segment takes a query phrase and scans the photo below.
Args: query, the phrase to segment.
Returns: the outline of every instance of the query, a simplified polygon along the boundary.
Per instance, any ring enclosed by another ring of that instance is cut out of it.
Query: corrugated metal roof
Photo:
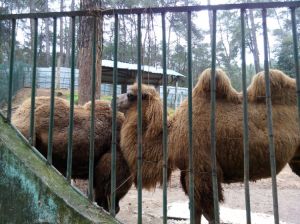
[[[157,74],[163,74],[163,70],[162,68],[158,68],[151,66],[146,65],[142,65],[141,67],[142,71]],[[118,62],[117,65],[118,69],[134,70],[135,72],[137,69],[138,64],[133,64],[121,62]],[[110,60],[102,60],[102,66],[104,67],[108,67],[113,68],[114,66],[114,61]],[[184,75],[177,72],[173,70],[167,69],[167,75],[175,76],[180,77],[185,77]]]

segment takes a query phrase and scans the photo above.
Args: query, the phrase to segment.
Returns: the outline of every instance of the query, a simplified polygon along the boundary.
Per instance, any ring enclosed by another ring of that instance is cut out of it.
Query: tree
[[[50,57],[51,59],[50,54],[50,34],[51,36],[50,31],[50,23],[49,18],[45,18],[44,20],[45,26],[45,46],[46,50],[45,55],[46,62],[46,66],[50,66]],[[45,0],[44,9],[45,12],[48,12],[49,10],[48,0]]]
[[[293,77],[295,77],[295,64],[293,50],[293,43],[292,36],[290,35],[281,40],[281,43],[278,47],[275,54],[276,54],[276,67],[286,73]]]
[[[95,25],[95,29],[96,35],[95,34],[96,48],[96,98],[100,97],[101,71],[102,59],[102,27],[103,19],[100,15],[100,17],[81,17],[80,20],[79,34],[78,45],[79,50],[78,57],[79,78],[78,99],[78,104],[83,104],[90,100],[92,85],[91,87],[92,72],[93,56],[92,52],[93,46],[94,20],[96,19]],[[101,8],[101,1],[85,0],[81,0],[80,3],[81,10],[92,10]]]
[[[296,70],[295,69],[294,46],[292,34],[291,17],[290,12],[288,11],[282,11],[279,16],[277,13],[278,22],[279,21],[283,22],[281,23],[283,24],[273,31],[273,35],[276,37],[276,44],[273,50],[273,52],[275,56],[275,63],[276,67],[292,77],[295,77]],[[299,11],[295,11],[296,13],[296,19],[298,22],[300,18],[300,14]],[[299,33],[299,25],[297,25],[297,38],[299,39],[300,34]],[[298,50],[300,50],[299,47],[298,45]]]
[[[10,39],[10,25],[9,21],[2,20],[1,22],[0,20],[0,34],[1,32],[0,39],[0,64],[4,63],[3,62],[8,60],[9,50],[9,42],[5,41]],[[0,8],[0,13],[8,13],[8,9],[6,7]]]
[[[59,44],[60,48],[60,52],[58,57],[58,61],[56,75],[56,88],[59,89],[60,89],[60,81],[61,67],[63,64],[64,45],[64,40],[63,35],[64,37],[63,26],[64,28],[63,23],[64,18],[60,18],[60,31],[59,40],[60,40]],[[62,12],[64,8],[63,0],[60,0],[60,11]]]
[[[70,18],[69,21],[69,25],[68,30],[66,30],[67,35],[65,39],[65,43],[66,49],[65,47],[66,53],[66,57],[64,65],[65,67],[69,67],[70,65],[71,46],[71,42],[72,28],[71,30],[72,24],[72,18]],[[75,9],[75,1],[73,0],[71,1],[71,5],[70,7],[71,11],[74,11]]]
[[[249,40],[248,44],[251,51],[253,55],[254,63],[256,72],[257,74],[260,70],[261,71],[260,65],[260,61],[259,54],[258,45],[256,35],[256,26],[254,20],[254,16],[253,11],[251,8],[249,11],[249,16],[248,14],[250,25],[248,22],[248,27],[250,31],[249,34]]]

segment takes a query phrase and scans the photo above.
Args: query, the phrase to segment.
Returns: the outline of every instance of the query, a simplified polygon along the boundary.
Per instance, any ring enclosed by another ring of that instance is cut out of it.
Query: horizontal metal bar
[[[137,14],[152,13],[175,12],[183,12],[209,10],[220,10],[243,9],[257,9],[278,8],[287,7],[291,8],[295,8],[300,7],[300,1],[291,1],[289,2],[274,2],[252,3],[231,4],[209,5],[183,6],[171,7],[158,7],[123,9],[105,9],[93,10],[79,11],[57,12],[30,13],[18,14],[8,14],[0,15],[0,20],[13,19],[38,18],[62,17],[83,16],[100,16],[104,15],[125,14]]]

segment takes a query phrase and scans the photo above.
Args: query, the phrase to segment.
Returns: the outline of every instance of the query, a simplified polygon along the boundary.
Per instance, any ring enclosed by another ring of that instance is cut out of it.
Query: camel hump
[[[50,101],[51,97],[38,97],[40,98],[36,98],[36,101],[39,106],[35,109],[37,116],[48,114],[48,115],[50,114],[51,106]],[[64,99],[59,97],[55,97],[54,102],[54,109],[55,113],[61,113],[61,116],[64,116],[69,113],[69,103],[68,101]]]
[[[237,103],[241,102],[241,98],[237,91],[232,87],[230,80],[226,73],[221,69],[216,69],[215,75],[216,79],[216,99],[224,99],[233,102]],[[203,95],[205,97],[210,99],[211,89],[211,69],[209,68],[205,70],[204,70],[199,77],[198,83],[197,84],[195,88],[195,94]]]
[[[111,111],[111,107],[109,102],[104,100],[95,100],[95,109],[98,110],[106,110]],[[83,105],[83,107],[84,109],[90,111],[91,109],[91,101],[88,102]]]
[[[291,78],[279,70],[271,69],[269,72],[271,92],[272,103],[283,104],[296,104],[296,83],[295,79]],[[253,75],[252,81],[247,90],[248,94],[248,98],[250,102],[265,102],[266,95],[265,82],[265,75],[264,71],[257,73],[254,77]]]

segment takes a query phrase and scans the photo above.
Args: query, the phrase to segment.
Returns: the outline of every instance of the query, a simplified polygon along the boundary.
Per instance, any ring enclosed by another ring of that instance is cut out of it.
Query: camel
[[[94,170],[94,180],[95,200],[99,206],[102,206],[105,210],[109,210],[110,186],[111,152],[112,130],[111,126],[112,122],[112,110],[108,102],[97,100],[95,102],[95,125]],[[89,136],[91,107],[91,103],[89,102],[82,106],[74,106],[74,121],[72,153],[72,178],[88,179],[89,165]],[[53,166],[59,171],[64,174],[66,172],[67,160],[68,135],[69,117],[69,101],[56,97],[55,102],[53,137]],[[50,111],[50,97],[36,97],[35,110],[35,146],[46,158],[48,147],[48,134]],[[116,173],[116,183],[118,188],[116,192],[116,212],[119,212],[119,201],[128,191],[132,184],[129,167],[120,150],[119,143],[119,134],[121,126],[124,120],[124,115],[118,111],[116,120],[117,128],[117,149],[116,156],[117,160]],[[19,107],[13,115],[12,122],[26,138],[29,138],[30,112],[32,100],[28,99]]]
[[[289,165],[293,172],[299,176],[300,178],[300,146],[294,156],[289,163]]]
[[[220,203],[224,198],[221,183],[227,183],[242,182],[244,177],[243,140],[243,124],[242,95],[233,88],[228,77],[221,69],[216,69],[216,132],[218,193]],[[192,92],[193,117],[193,144],[195,200],[195,222],[200,224],[202,214],[209,222],[213,222],[214,216],[213,202],[210,131],[210,88],[211,70],[207,69],[200,75],[197,83]],[[278,70],[270,70],[270,74],[273,109],[273,120],[276,168],[277,174],[292,159],[299,144],[299,131],[297,119],[296,100],[296,91],[295,80],[287,76]],[[158,183],[162,183],[162,154],[162,116],[163,112],[162,103],[159,95],[152,86],[142,85],[142,144],[143,150],[142,183],[144,188],[149,189],[154,188]],[[254,181],[263,178],[270,177],[269,144],[268,140],[267,119],[265,100],[265,91],[264,72],[256,74],[247,90],[249,107],[249,146],[250,180]],[[175,169],[181,170],[181,183],[184,191],[187,195],[189,191],[188,165],[189,167],[188,146],[188,102],[186,98],[168,121],[168,150],[169,174]],[[128,93],[119,96],[117,102],[119,110],[125,112],[125,120],[121,129],[121,149],[133,175],[136,185],[137,137],[137,97],[138,87],[136,83],[129,88]]]

